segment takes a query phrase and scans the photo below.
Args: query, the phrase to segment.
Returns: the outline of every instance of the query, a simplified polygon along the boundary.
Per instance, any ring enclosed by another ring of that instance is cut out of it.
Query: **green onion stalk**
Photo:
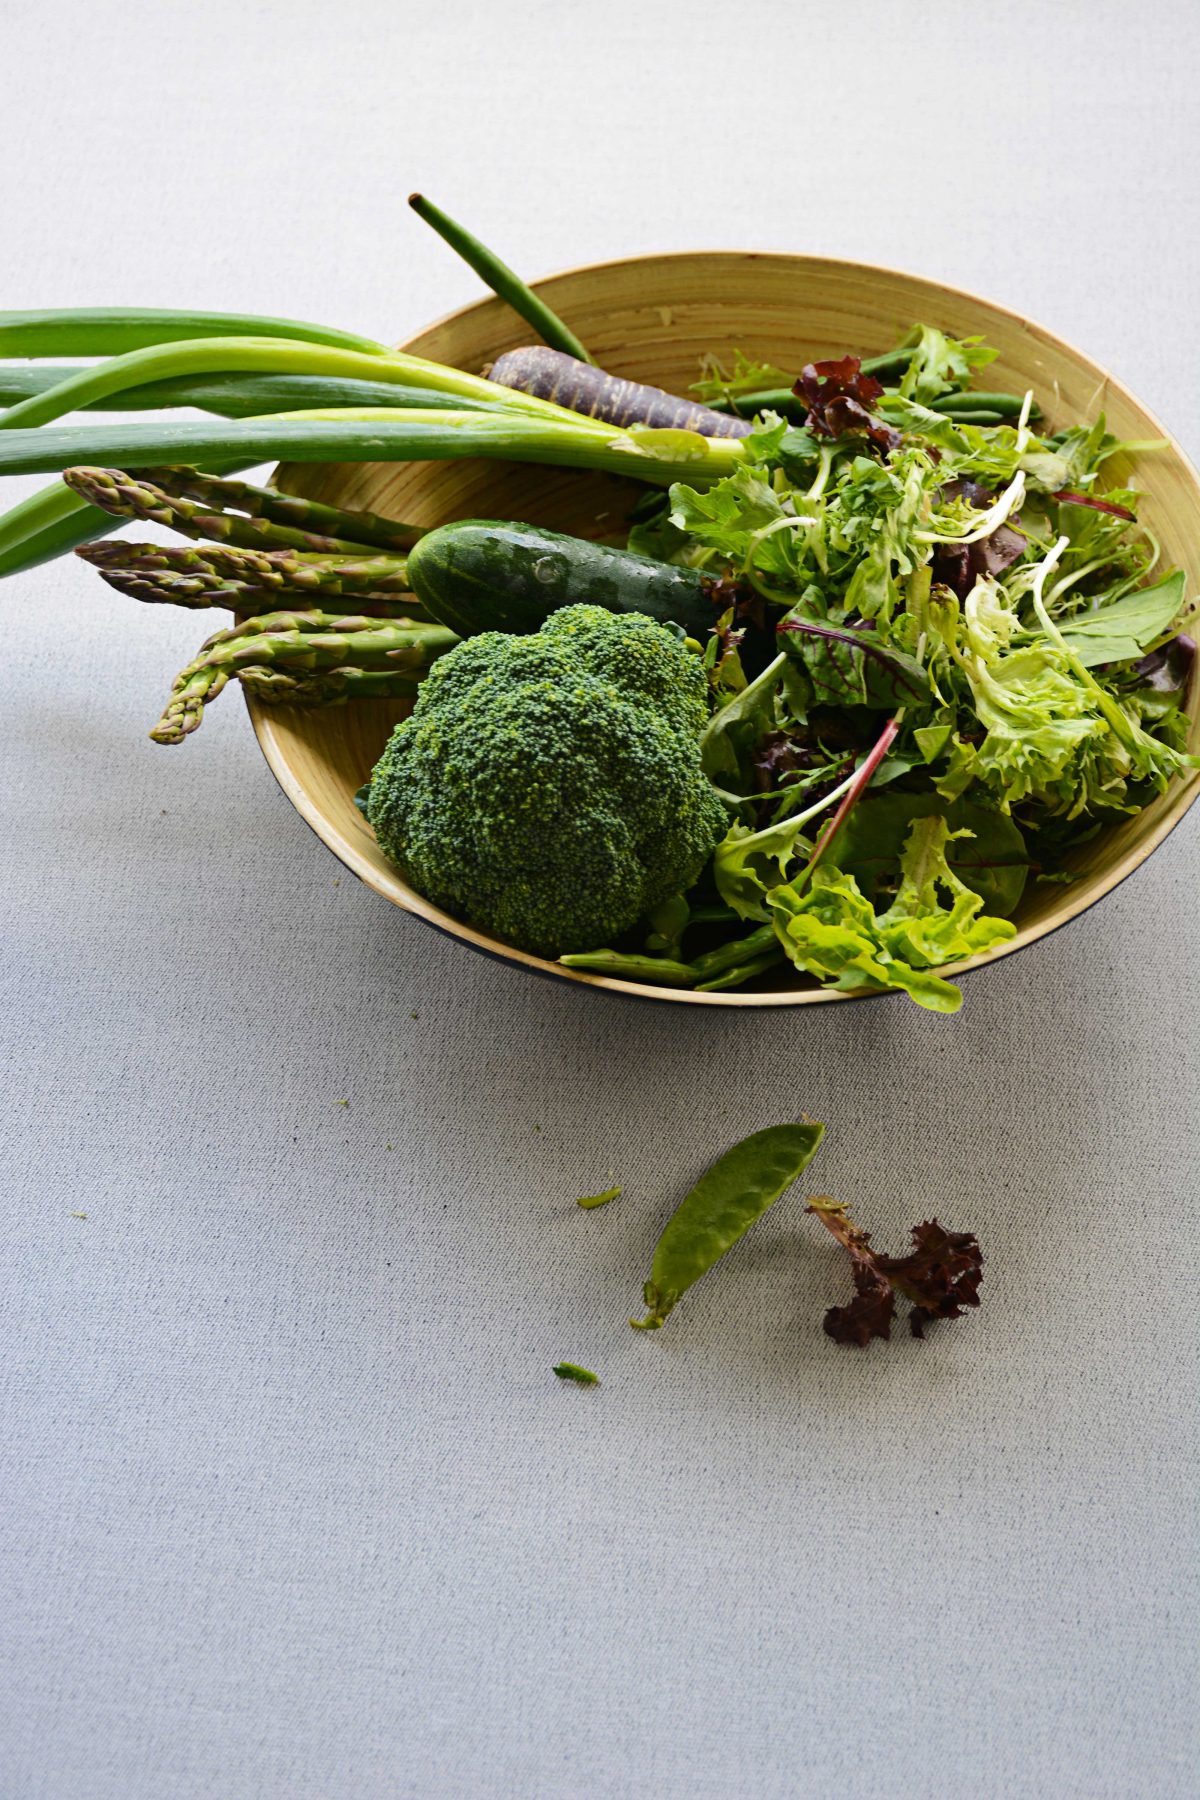
[[[734,440],[706,440],[684,434],[616,433],[610,425],[408,353],[268,337],[193,337],[139,347],[76,371],[21,400],[0,416],[0,474],[55,472],[73,464],[107,462],[129,467],[184,461],[227,472],[281,457],[294,461],[443,459],[477,455],[603,470],[661,484],[677,479],[714,479],[734,468],[742,453]],[[337,381],[370,380],[375,388],[393,385],[404,402],[427,394],[433,402],[422,406],[310,408],[233,420],[59,425],[65,414],[112,402],[155,383],[237,374]],[[95,508],[55,486],[29,498],[0,520],[0,575],[15,573],[113,529]],[[16,329],[10,317],[7,342],[0,319],[0,348],[42,355],[55,334]],[[65,343],[75,350],[109,339],[65,332]]]
[[[547,401],[498,386],[480,377],[399,351],[372,353],[289,340],[249,337],[188,340],[134,350],[82,369],[7,409],[0,421],[0,430],[17,431],[48,424],[72,412],[153,381],[202,374],[268,373],[305,374],[393,383],[462,397],[467,401],[501,402],[515,410],[540,416],[579,417]]]
[[[303,462],[445,460],[476,457],[592,469],[665,486],[679,480],[710,482],[735,471],[744,455],[740,439],[708,439],[688,432],[631,429],[626,432],[564,411],[560,416],[441,411],[430,409],[332,409],[230,421],[68,426],[0,431],[0,474],[54,473],[72,465],[106,463],[133,470],[150,464],[235,462],[243,467],[274,459]]]
[[[190,408],[229,417],[242,417],[313,408],[415,405],[500,410],[507,404],[501,397],[475,398],[399,383],[336,375],[240,373],[175,377],[156,380],[87,402],[77,410],[121,412]],[[45,364],[0,364],[0,408],[42,396],[58,384],[90,372],[87,365]]]
[[[367,337],[326,326],[269,316],[168,309],[71,308],[28,311],[0,311],[0,356],[35,358],[71,356],[106,357],[174,341],[243,336],[284,338],[378,355],[387,354],[387,347]]]

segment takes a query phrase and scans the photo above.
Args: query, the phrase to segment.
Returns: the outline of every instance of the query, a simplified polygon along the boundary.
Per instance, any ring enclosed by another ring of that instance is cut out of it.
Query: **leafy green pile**
[[[912,333],[902,378],[888,391],[853,356],[805,368],[790,413],[760,412],[737,470],[704,489],[677,482],[637,518],[630,548],[719,576],[725,607],[705,652],[714,709],[702,740],[703,766],[732,811],[729,833],[713,857],[711,880],[721,903],[758,929],[744,943],[757,959],[771,949],[837,990],[901,988],[923,1006],[954,1011],[962,996],[937,970],[1007,941],[1026,880],[1071,881],[1070,856],[1105,825],[1136,812],[1200,759],[1187,755],[1184,702],[1194,654],[1181,571],[1157,572],[1158,545],[1137,523],[1138,492],[1106,479],[1108,462],[1128,450],[1098,422],[1038,436],[1029,395],[1015,416],[974,423],[967,384],[995,353],[925,326]],[[729,403],[787,378],[741,359],[732,377],[719,372],[700,386],[708,399]]]

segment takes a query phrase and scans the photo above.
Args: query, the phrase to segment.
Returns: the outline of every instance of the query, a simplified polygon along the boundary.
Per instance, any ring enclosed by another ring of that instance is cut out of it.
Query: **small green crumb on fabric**
[[[583,1386],[599,1385],[599,1378],[594,1372],[573,1363],[564,1362],[553,1366],[553,1373],[562,1380],[570,1381]]]
[[[598,1194],[578,1198],[576,1202],[577,1206],[586,1210],[592,1210],[608,1204],[620,1196],[622,1190],[620,1186],[615,1186]]]

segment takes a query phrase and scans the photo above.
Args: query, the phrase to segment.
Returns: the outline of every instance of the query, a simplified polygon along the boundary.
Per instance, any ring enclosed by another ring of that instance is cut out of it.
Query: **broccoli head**
[[[397,726],[372,776],[365,811],[382,849],[420,893],[457,916],[531,952],[551,957],[608,943],[660,902],[692,885],[727,828],[727,814],[701,769],[697,737],[706,716],[705,677],[699,659],[669,629],[642,615],[577,604],[558,611],[532,636],[480,633],[440,658],[425,677],[412,715]]]

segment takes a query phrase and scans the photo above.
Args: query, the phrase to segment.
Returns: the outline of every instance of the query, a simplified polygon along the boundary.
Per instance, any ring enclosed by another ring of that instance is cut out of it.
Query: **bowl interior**
[[[870,355],[892,347],[915,321],[933,322],[956,336],[980,333],[1000,354],[987,373],[987,385],[1019,391],[1032,386],[1053,427],[1106,413],[1110,430],[1124,440],[1162,439],[1163,427],[1121,385],[1073,347],[1010,312],[967,294],[898,272],[824,259],[748,253],[698,253],[641,258],[577,269],[539,283],[539,291],[577,331],[602,366],[615,373],[685,392],[706,352],[730,361],[735,348],[787,368],[850,350]],[[705,995],[643,987],[579,975],[518,951],[455,920],[417,895],[383,857],[353,801],[404,707],[375,701],[309,712],[248,702],[260,746],[284,790],[324,842],[375,891],[476,947],[553,976],[689,1004],[728,1005],[798,1004],[850,998],[822,991],[790,972],[765,978],[753,989]],[[583,536],[622,542],[630,506],[642,488],[609,476],[471,460],[454,463],[294,465],[280,469],[278,480],[293,491],[429,526],[469,515],[524,519]],[[1178,782],[1141,814],[1101,833],[1078,859],[1071,886],[1030,884],[1016,919],[1018,934],[999,954],[1009,954],[1083,911],[1144,860],[1191,803],[1198,784]],[[1200,478],[1175,443],[1112,465],[1115,481],[1146,488],[1141,517],[1160,539],[1164,563],[1200,568]],[[488,298],[438,322],[404,344],[407,350],[473,371],[530,336],[503,303]],[[1191,748],[1200,746],[1196,683],[1192,686]]]

